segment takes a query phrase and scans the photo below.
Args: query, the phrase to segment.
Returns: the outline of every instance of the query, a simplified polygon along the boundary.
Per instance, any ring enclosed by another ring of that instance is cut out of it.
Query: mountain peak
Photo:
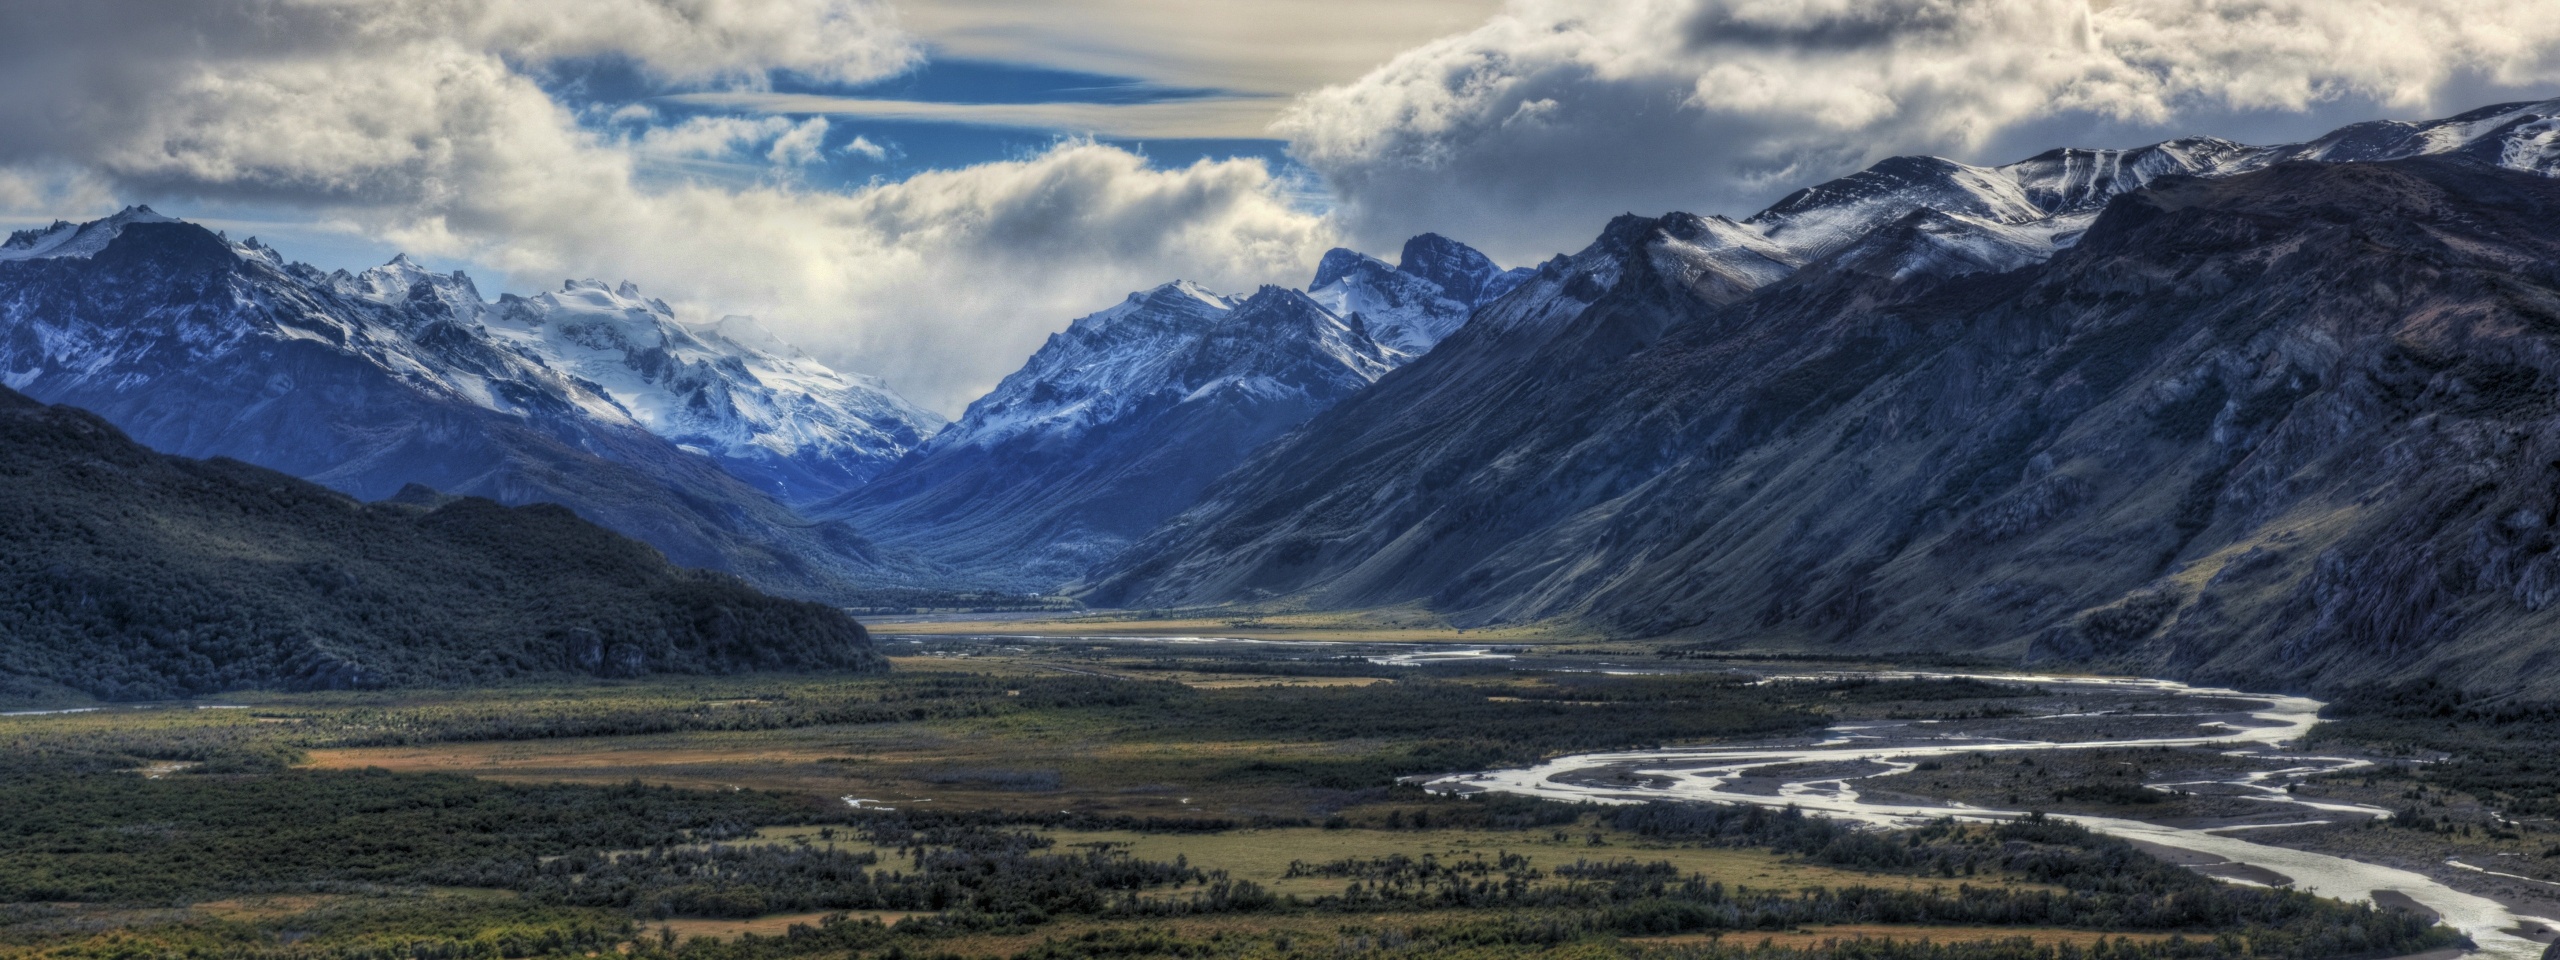
[[[0,261],[42,259],[58,257],[89,258],[102,251],[129,225],[141,223],[178,223],[182,221],[158,213],[146,205],[131,205],[108,217],[77,224],[59,220],[40,230],[22,230],[13,232],[5,243],[0,243]]]
[[[336,285],[343,291],[383,303],[404,306],[413,311],[412,316],[425,319],[447,319],[474,316],[487,305],[472,279],[459,270],[444,274],[434,273],[402,252],[382,265],[367,270],[360,275],[345,278]]]
[[[815,518],[847,520],[891,549],[910,550],[967,577],[1007,589],[1049,589],[1076,577],[1176,511],[1258,446],[1373,382],[1407,356],[1371,337],[1362,321],[1338,314],[1302,290],[1266,284],[1241,297],[1222,297],[1185,282],[1135,292],[1118,304],[1075,321],[967,409],[959,421],[865,486],[812,508]],[[1415,288],[1440,302],[1435,285],[1394,271],[1348,250],[1327,260],[1396,290]],[[1323,287],[1331,295],[1374,289],[1361,281]]]
[[[1316,274],[1307,289],[1318,290],[1333,285],[1353,273],[1366,267],[1382,273],[1394,269],[1378,259],[1350,249],[1337,247],[1327,252],[1321,259]]]
[[[1503,283],[1507,273],[1488,257],[1470,246],[1434,233],[1424,233],[1409,239],[1401,250],[1398,271],[1426,279],[1440,286],[1451,299],[1471,306],[1500,295],[1518,282]]]
[[[1077,337],[1116,336],[1127,321],[1138,320],[1137,327],[1172,326],[1191,326],[1225,314],[1236,307],[1235,299],[1217,294],[1194,282],[1177,280],[1132,293],[1120,303],[1072,321],[1065,332],[1056,336]]]
[[[1251,295],[1244,299],[1239,308],[1257,305],[1267,307],[1279,303],[1297,304],[1302,303],[1310,307],[1320,308],[1301,291],[1272,284],[1263,284]]]
[[[1229,298],[1218,294],[1195,282],[1187,280],[1175,280],[1131,296],[1132,302],[1148,301],[1170,303],[1192,302],[1222,309],[1233,306]]]

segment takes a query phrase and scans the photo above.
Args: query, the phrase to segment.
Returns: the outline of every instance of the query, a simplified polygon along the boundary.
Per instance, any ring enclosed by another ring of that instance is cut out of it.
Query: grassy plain
[[[1549,645],[1601,643],[1599,633],[1578,633],[1551,625],[1463,629],[1419,605],[1348,611],[1273,612],[1096,610],[1067,613],[1045,612],[990,615],[965,614],[876,617],[867,621],[876,633],[886,635],[980,635],[1033,634],[1068,637],[1089,636],[1168,637],[1210,635],[1253,639],[1384,642],[1445,642]],[[1651,645],[1619,644],[1629,650],[1650,651]]]
[[[1212,834],[1172,834],[1135,831],[1048,831],[1065,848],[1105,845],[1143,859],[1168,860],[1178,857],[1257,882],[1277,893],[1314,897],[1341,892],[1343,880],[1319,876],[1289,876],[1291,864],[1318,864],[1352,858],[1402,856],[1450,861],[1515,854],[1542,865],[1631,858],[1671,864],[1678,871],[1732,886],[1787,890],[1865,885],[1912,891],[1945,884],[1939,878],[1828,867],[1763,849],[1696,846],[1658,842],[1621,831],[1578,825],[1567,831],[1456,829],[1406,830],[1296,828],[1241,829]],[[2010,877],[1985,881],[2019,889],[2054,889]],[[1424,803],[1408,809],[1429,809]]]
[[[1561,752],[1786,735],[1861,717],[1983,716],[2024,691],[1988,685],[1830,681],[1759,684],[1713,672],[1652,676],[1544,673],[1463,664],[1387,669],[1353,657],[1297,662],[1186,653],[1028,650],[901,657],[893,675],[679,678],[469,690],[236,695],[211,702],[0,719],[0,905],[0,955],[65,959],[178,955],[326,960],[584,956],[1341,957],[1707,955],[1787,960],[1835,955],[1842,939],[1876,960],[2202,957],[2205,940],[2235,924],[2264,931],[2262,946],[2223,944],[2213,956],[2338,956],[2337,930],[2412,946],[2437,935],[2292,895],[2185,889],[2194,878],[2095,839],[2038,826],[2009,838],[1964,831],[1871,842],[1801,818],[1687,819],[1534,802],[1436,797],[1397,783],[1400,776],[1527,762]],[[2256,919],[2206,922],[2198,903]]]

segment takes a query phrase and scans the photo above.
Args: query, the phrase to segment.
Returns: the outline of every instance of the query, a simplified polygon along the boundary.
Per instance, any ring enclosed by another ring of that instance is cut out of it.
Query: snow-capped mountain
[[[2226,177],[2289,161],[2364,162],[2446,154],[2490,166],[2560,176],[2560,98],[2548,101],[2497,105],[2432,122],[2377,121],[2352,125],[2305,143],[2254,147],[2210,137],[2184,138],[2127,150],[2056,149],[2015,163],[1984,168],[1935,157],[1892,157],[1859,172],[1798,191],[1741,222],[1800,264],[1824,257],[1925,208],[1977,226],[1967,242],[1981,252],[1999,246],[2005,253],[1982,260],[1961,257],[1942,264],[1949,269],[2010,269],[2019,264],[2006,253],[2041,248],[2043,257],[2074,242],[2109,200],[2169,175]]]
[[[1124,302],[1072,322],[1067,330],[1052,335],[1024,365],[975,402],[940,437],[936,449],[966,447],[989,448],[1021,439],[1036,446],[1072,445],[1088,432],[1123,419],[1163,384],[1177,382],[1187,354],[1232,314],[1239,302],[1185,280],[1130,295]]]
[[[711,457],[679,448],[632,412],[635,406],[577,370],[570,354],[499,333],[483,321],[492,310],[465,275],[428,273],[404,258],[361,275],[318,271],[253,240],[232,243],[198,226],[135,207],[105,220],[17,233],[0,261],[0,381],[39,399],[89,408],[155,449],[191,457],[226,456],[293,473],[369,499],[392,496],[411,483],[513,503],[552,501],[659,547],[680,564],[729,570],[776,589],[817,596],[875,576],[877,560],[849,529],[811,524],[727,472]],[[739,380],[754,367],[743,349],[703,365]],[[668,372],[683,369],[674,353],[642,351]]]
[[[1196,492],[1259,446],[1381,377],[1406,357],[1374,340],[1360,322],[1341,318],[1299,291],[1269,286],[1242,300],[1179,281],[1131,295],[1125,302],[1075,321],[942,433],[867,485],[811,509],[814,516],[850,521],[885,546],[913,552],[983,586],[1046,590],[1070,581],[1191,501]]]
[[[597,280],[580,280],[529,298],[507,295],[480,316],[494,338],[599,388],[639,424],[683,447],[710,456],[735,475],[788,502],[812,501],[859,485],[942,427],[946,420],[906,401],[874,378],[841,374],[811,359],[746,317],[730,316],[710,324],[682,324],[663,300],[646,298],[628,281],[612,288]]]
[[[132,206],[101,220],[79,223],[57,220],[46,228],[14,231],[5,242],[0,242],[0,261],[65,257],[87,258],[101,252],[127,225],[135,223],[166,223],[175,221],[152,210],[147,206]]]
[[[1820,261],[1819,269],[1856,272],[1898,281],[1924,275],[1941,277],[1977,273],[2001,273],[2043,261],[2056,249],[2049,233],[1982,218],[1922,208],[1864,234]]]
[[[837,373],[764,330],[752,318],[732,316],[710,323],[683,323],[663,300],[647,298],[629,281],[612,287],[595,280],[568,281],[556,292],[486,301],[468,275],[431,272],[403,255],[361,274],[303,275],[302,280],[384,306],[383,322],[403,337],[413,338],[437,323],[451,324],[440,335],[476,338],[568,378],[554,393],[585,416],[636,424],[688,450],[710,457],[744,481],[787,502],[810,501],[856,486],[939,430],[945,418],[911,404],[875,378]],[[97,222],[18,232],[0,247],[0,261],[93,256],[129,224],[176,222],[143,206]],[[468,369],[433,371],[482,407],[522,415],[530,412]],[[252,239],[239,248],[289,274],[298,272],[279,255]],[[382,348],[396,354],[402,348],[388,340]]]
[[[1533,271],[1526,268],[1503,269],[1478,250],[1437,234],[1425,233],[1409,239],[1401,250],[1398,271],[1427,280],[1440,286],[1450,298],[1461,302],[1481,304],[1498,298],[1525,280]]]
[[[1328,251],[1307,291],[1312,298],[1340,317],[1357,317],[1378,342],[1408,356],[1421,355],[1463,323],[1476,307],[1508,293],[1533,272],[1525,269],[1504,270],[1475,249],[1432,233],[1408,239],[1397,266],[1343,247]]]
[[[665,301],[643,296],[635,284],[576,279],[532,298],[505,294],[487,302],[466,275],[428,272],[404,255],[354,277],[334,280],[342,291],[393,307],[403,314],[476,325],[475,334],[575,380],[582,386],[583,410],[597,417],[629,420],[687,450],[710,457],[735,476],[786,502],[807,502],[859,485],[945,424],[943,417],[913,405],[874,378],[836,373],[763,329],[752,318],[733,316],[711,323],[683,323]]]

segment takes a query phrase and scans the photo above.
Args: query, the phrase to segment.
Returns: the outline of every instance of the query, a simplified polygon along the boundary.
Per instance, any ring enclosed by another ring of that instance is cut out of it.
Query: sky
[[[747,313],[832,366],[879,376],[917,402],[953,415],[1074,318],[1177,277],[1232,291],[1305,283],[1324,250],[1343,245],[1389,256],[1415,232],[1443,232],[1517,266],[1579,248],[1618,212],[1747,214],[1793,190],[1904,152],[2001,163],[2057,146],[2129,146],[2197,133],[2259,143],[2302,140],[2351,121],[2439,117],[2489,103],[2560,96],[2560,0],[1085,0],[9,0],[0,19],[0,226],[25,227],[145,203],[328,268],[362,269],[404,251],[433,266],[469,270],[485,292],[535,293],[571,278],[630,279],[696,320]]]

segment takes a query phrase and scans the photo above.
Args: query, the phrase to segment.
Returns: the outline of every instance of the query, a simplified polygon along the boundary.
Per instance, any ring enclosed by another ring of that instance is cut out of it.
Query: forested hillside
[[[515,508],[413,488],[391,501],[368,504],[280,473],[224,459],[194,460],[155,454],[85,410],[42,404],[0,388],[0,562],[0,702],[66,698],[151,699],[247,688],[316,689],[480,682],[525,675],[878,668],[883,664],[861,625],[832,607],[768,597],[730,576],[676,568],[655,550],[548,504]]]

